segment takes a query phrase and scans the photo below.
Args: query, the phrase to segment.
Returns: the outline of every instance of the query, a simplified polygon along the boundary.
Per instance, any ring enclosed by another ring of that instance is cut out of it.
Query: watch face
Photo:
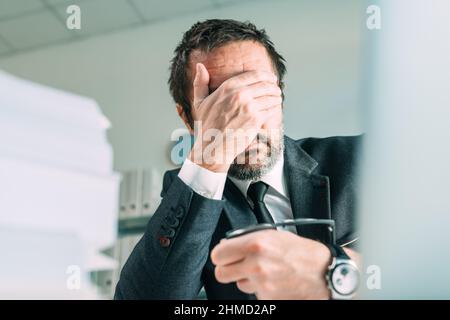
[[[342,295],[349,295],[355,292],[358,287],[359,279],[359,273],[357,269],[352,265],[347,263],[343,263],[336,266],[333,271],[331,279],[331,282],[336,292]]]

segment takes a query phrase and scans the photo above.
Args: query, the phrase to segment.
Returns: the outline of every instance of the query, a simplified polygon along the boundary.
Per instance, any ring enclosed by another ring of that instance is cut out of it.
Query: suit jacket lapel
[[[329,180],[327,176],[320,175],[313,172],[319,164],[292,139],[285,137],[285,164],[284,169],[288,187],[293,214],[295,218],[304,218],[331,219],[330,193]],[[325,226],[297,226],[297,231],[299,235],[313,239],[325,241],[330,241],[329,233]]]
[[[329,177],[320,175],[313,172],[319,164],[308,154],[293,140],[285,136],[285,145],[284,160],[285,158],[284,172],[287,182],[292,209],[294,218],[304,218],[331,219]],[[244,227],[258,223],[247,201],[240,191],[233,183],[230,179],[227,179],[224,190],[223,198],[227,200],[224,211],[228,218],[232,229]],[[299,235],[313,239],[325,241],[329,241],[329,235],[324,226],[298,226],[297,231]]]

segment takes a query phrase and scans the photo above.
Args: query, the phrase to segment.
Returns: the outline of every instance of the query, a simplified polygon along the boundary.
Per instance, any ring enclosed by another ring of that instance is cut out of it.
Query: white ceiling
[[[54,44],[71,41],[75,41],[83,37],[99,35],[103,33],[116,31],[145,24],[152,23],[173,17],[201,10],[205,10],[235,3],[240,3],[246,0],[0,0],[0,57],[4,57]],[[66,26],[66,20],[68,16],[66,9],[71,3],[79,6],[81,10],[81,30],[69,30]]]

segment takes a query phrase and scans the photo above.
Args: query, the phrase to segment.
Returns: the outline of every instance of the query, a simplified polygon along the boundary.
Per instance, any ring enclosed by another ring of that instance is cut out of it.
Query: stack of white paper
[[[96,174],[110,174],[112,167],[112,150],[106,139],[106,130],[109,126],[109,122],[102,114],[95,101],[17,78],[0,71],[0,155],[22,158],[55,166],[84,171]]]
[[[36,235],[37,244],[45,242],[37,241],[43,237],[50,243],[53,236],[55,241],[73,243],[74,239],[78,239],[83,259],[81,269],[84,273],[95,267],[111,268],[112,263],[97,253],[102,249],[113,244],[116,238],[117,226],[117,201],[119,177],[112,170],[112,150],[106,139],[106,133],[109,123],[93,100],[32,83],[12,76],[0,71],[0,230],[9,230],[1,240],[9,243],[10,253],[2,251],[2,264],[0,268],[0,283],[8,277],[8,284],[21,283],[21,278],[26,276],[15,265],[29,263],[31,268],[38,266],[42,271],[48,266],[64,266],[63,259],[69,262],[67,250],[63,244],[49,248],[40,245],[36,250],[42,250],[42,255],[23,255],[17,261],[14,250],[18,250],[14,243],[24,229]],[[16,298],[23,291],[23,298],[34,297],[34,293],[39,292],[42,297],[55,297],[55,287],[33,288],[31,283],[29,289],[25,286],[13,292]],[[0,285],[0,297],[7,298],[10,292]],[[62,273],[54,274],[55,279],[67,273],[64,267]],[[35,237],[27,237],[31,249]],[[47,272],[44,276],[49,278],[47,283],[51,283],[52,274]],[[79,264],[79,250],[73,260]],[[73,296],[60,291],[60,297]]]

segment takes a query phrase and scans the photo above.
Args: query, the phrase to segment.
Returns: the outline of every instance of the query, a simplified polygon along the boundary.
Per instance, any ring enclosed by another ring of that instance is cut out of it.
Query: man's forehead
[[[273,72],[273,66],[265,48],[261,44],[251,41],[238,41],[214,49],[207,53],[197,50],[193,51],[190,56],[190,67],[191,73],[190,77],[192,81],[194,77],[196,63],[203,63],[210,74],[210,82],[209,86],[211,91],[215,90],[224,81],[245,71],[257,70]]]

